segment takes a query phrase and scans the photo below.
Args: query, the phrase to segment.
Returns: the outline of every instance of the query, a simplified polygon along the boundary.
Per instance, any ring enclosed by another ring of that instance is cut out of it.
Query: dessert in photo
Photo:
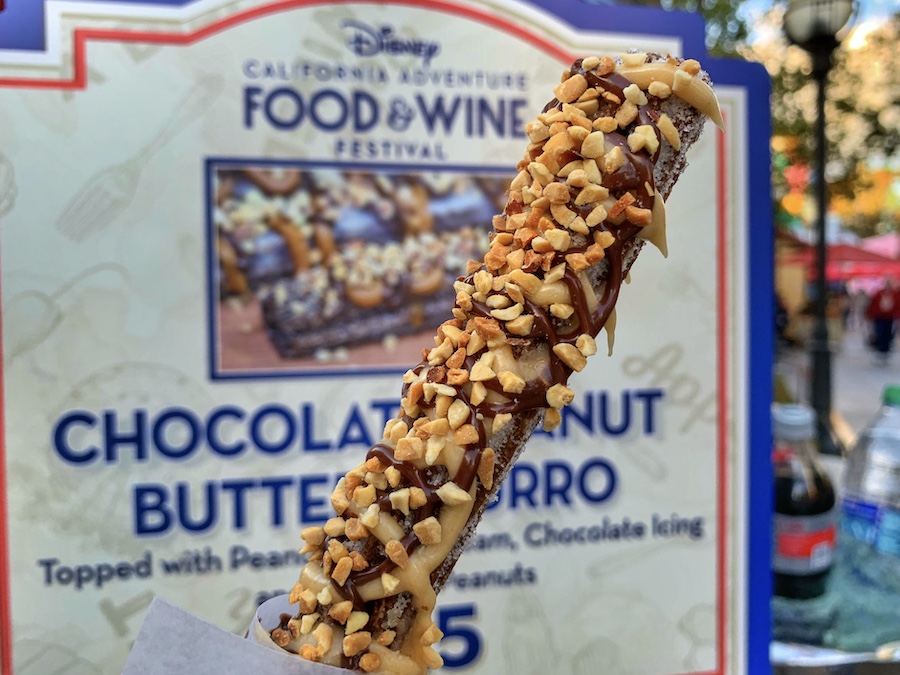
[[[392,355],[398,337],[430,330],[449,317],[455,292],[452,286],[470,258],[479,257],[487,245],[491,217],[499,210],[510,177],[506,174],[471,175],[448,170],[420,173],[405,173],[318,166],[311,167],[282,163],[264,166],[219,166],[214,168],[214,219],[216,227],[217,295],[221,302],[220,321],[233,322],[235,313],[254,315],[255,343],[270,342],[283,366],[306,367],[323,363],[367,365],[374,357],[347,351],[360,345],[375,344],[383,347],[379,365]],[[219,330],[225,372],[242,346],[229,339],[235,332]],[[273,364],[273,356],[254,362],[253,355],[244,353],[240,362],[265,368]],[[412,346],[397,363],[409,363]]]

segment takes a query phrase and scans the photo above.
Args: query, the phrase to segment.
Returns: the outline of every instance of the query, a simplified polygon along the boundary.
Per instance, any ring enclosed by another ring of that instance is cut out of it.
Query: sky
[[[887,19],[892,13],[900,11],[898,0],[857,0],[857,11],[855,16],[851,18],[851,27],[855,29],[865,26],[873,26]],[[771,0],[747,0],[741,3],[741,12],[751,24],[751,40],[768,38],[768,30],[771,30],[771,26],[763,26],[758,30],[754,30],[752,26],[753,17],[759,17],[777,4],[787,4],[783,2],[775,2]]]

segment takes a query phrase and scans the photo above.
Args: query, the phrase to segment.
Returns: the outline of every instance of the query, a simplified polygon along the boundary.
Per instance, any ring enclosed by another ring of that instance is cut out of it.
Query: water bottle
[[[835,585],[840,598],[840,605],[836,636],[838,647],[851,651],[869,651],[886,642],[900,639],[900,385],[890,385],[884,389],[881,409],[861,434],[856,445],[847,458],[843,482],[843,501],[839,543],[838,566]]]
[[[779,641],[820,645],[826,642],[834,624],[836,611],[834,600],[826,592],[836,544],[836,500],[833,484],[819,462],[814,442],[816,419],[814,411],[806,405],[777,405],[772,406],[774,485],[773,543],[772,569],[773,573],[773,638]]]

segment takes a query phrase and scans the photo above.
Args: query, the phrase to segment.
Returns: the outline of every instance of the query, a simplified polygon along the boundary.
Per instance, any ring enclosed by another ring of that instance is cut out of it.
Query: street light
[[[784,17],[784,30],[789,40],[808,52],[812,58],[812,74],[817,83],[816,170],[817,221],[815,325],[812,332],[811,349],[812,376],[810,382],[810,402],[818,416],[818,438],[821,451],[836,454],[840,453],[831,433],[830,418],[832,403],[831,350],[828,337],[826,310],[827,300],[826,264],[827,260],[826,237],[826,193],[825,174],[826,152],[825,123],[825,91],[827,76],[832,64],[832,54],[839,43],[838,34],[847,23],[854,11],[854,0],[789,0]]]

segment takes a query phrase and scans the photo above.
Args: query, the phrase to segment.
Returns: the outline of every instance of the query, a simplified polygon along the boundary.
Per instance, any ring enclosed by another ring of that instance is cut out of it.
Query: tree
[[[622,0],[617,3],[612,3],[607,0],[585,0],[585,2],[596,4],[621,4],[639,6],[661,7],[667,10],[683,10],[702,13],[706,24],[706,47],[710,54],[717,56],[736,56],[745,44],[748,37],[748,30],[746,22],[741,13],[741,4],[730,0]]]
[[[900,30],[900,12],[877,25],[861,27],[835,52],[834,66],[829,74],[826,105],[826,132],[829,148],[826,176],[832,196],[846,199],[871,188],[871,168],[890,164],[900,160],[900,52],[896,48]],[[772,77],[773,134],[778,138],[792,140],[784,143],[785,150],[776,147],[776,169],[783,169],[786,163],[803,165],[809,163],[814,151],[813,125],[816,121],[816,84],[810,77],[811,66],[808,54],[798,47],[788,45],[781,31],[784,7],[776,6],[765,15],[767,37],[742,48],[743,55],[764,64]],[[861,211],[847,223],[861,234],[869,234],[891,215],[869,210],[869,217]],[[773,176],[777,199],[788,191],[783,171],[776,171]]]

